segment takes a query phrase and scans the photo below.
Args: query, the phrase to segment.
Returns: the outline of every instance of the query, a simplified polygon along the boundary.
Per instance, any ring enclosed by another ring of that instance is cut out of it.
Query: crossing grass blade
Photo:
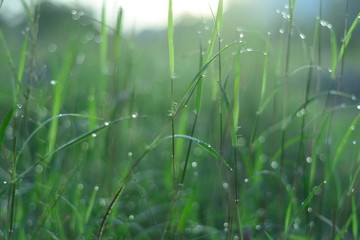
[[[343,59],[345,52],[346,48],[347,48],[352,36],[352,35],[358,24],[360,19],[360,12],[356,17],[348,31],[346,35],[342,44],[341,45],[339,54],[338,58],[340,62],[341,59]]]
[[[219,153],[213,148],[212,149],[211,145],[205,142],[193,137],[185,135],[174,135],[175,138],[184,138],[194,142],[197,144],[212,155],[223,162],[223,163],[228,169],[232,171],[232,169],[225,159],[223,159]]]
[[[353,120],[347,129],[347,130],[342,138],[340,143],[338,147],[334,156],[334,158],[331,165],[331,171],[326,173],[327,179],[330,175],[332,171],[333,172],[336,167],[337,166],[340,159],[340,157],[344,150],[349,138],[353,132],[355,127],[359,121],[360,117],[360,114],[358,114]]]

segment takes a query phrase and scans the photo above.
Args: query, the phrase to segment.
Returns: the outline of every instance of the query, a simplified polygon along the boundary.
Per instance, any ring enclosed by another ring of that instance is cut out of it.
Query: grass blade
[[[193,137],[185,135],[174,135],[175,138],[183,138],[187,139],[196,143],[205,150],[218,159],[222,161],[227,168],[232,171],[232,169],[226,161],[226,160],[222,158],[220,154],[213,148],[212,149],[211,145],[205,142]],[[169,138],[168,136],[167,138]]]
[[[0,149],[1,149],[3,144],[5,133],[5,131],[7,127],[9,124],[14,112],[14,108],[12,109],[7,112],[0,125]]]

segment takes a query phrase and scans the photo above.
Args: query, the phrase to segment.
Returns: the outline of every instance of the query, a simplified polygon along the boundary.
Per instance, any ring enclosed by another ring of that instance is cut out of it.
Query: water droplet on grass
[[[54,80],[51,80],[50,83],[50,84],[54,86],[58,83]]]
[[[193,168],[197,167],[197,162],[192,162],[192,164],[191,164]]]
[[[310,206],[307,210],[309,213],[312,212],[312,208]]]
[[[354,139],[352,142],[353,145],[356,145],[357,143],[356,139],[355,141]]]
[[[105,122],[104,123],[105,126],[109,126],[110,124],[111,123],[107,121]]]
[[[97,186],[96,187],[95,185],[94,190],[96,193],[99,189],[99,187]]]
[[[312,164],[312,158],[311,157],[307,157],[306,160],[306,162],[310,164],[311,162]]]
[[[128,157],[132,157],[133,155],[133,153],[132,152],[128,152]]]
[[[134,215],[129,215],[129,220],[132,221],[135,219]]]
[[[353,131],[355,130],[355,126],[353,124],[351,127],[352,132]]]
[[[360,105],[357,105],[356,108],[360,110]]]
[[[39,174],[43,172],[43,166],[39,164],[37,166],[36,164],[35,171],[35,172]]]
[[[299,34],[300,38],[304,40],[306,38],[305,34],[301,33]]]
[[[257,230],[261,230],[261,225],[256,225],[255,228]]]
[[[138,113],[132,113],[131,116],[133,119],[137,118],[138,117]]]
[[[227,184],[229,183],[224,182],[226,183],[222,183],[224,184],[222,185],[224,189],[227,189],[229,185]]]
[[[250,182],[248,181],[250,180],[246,178],[244,181],[246,183]]]
[[[228,222],[224,222],[223,226],[224,224],[224,228],[228,228],[229,226]]]
[[[3,181],[3,184],[6,185],[7,183],[7,181]]]
[[[277,169],[279,166],[279,164],[275,161],[274,160],[271,164],[271,166],[273,169]]]
[[[279,31],[279,33],[283,34],[285,31],[283,28],[280,28]]]
[[[93,138],[97,137],[97,134],[96,133],[92,133],[91,135]]]
[[[52,53],[56,52],[57,48],[58,48],[56,44],[54,43],[52,43],[48,45],[48,50],[51,54]]]
[[[240,33],[239,37],[242,38],[244,38],[245,35],[242,33]]]

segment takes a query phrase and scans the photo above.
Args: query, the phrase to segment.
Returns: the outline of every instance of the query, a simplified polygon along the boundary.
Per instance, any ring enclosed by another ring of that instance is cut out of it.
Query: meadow
[[[314,240],[319,239],[359,239],[360,137],[359,133],[360,105],[359,63],[360,59],[360,7],[356,0],[332,1],[315,0],[306,17],[297,0],[267,2],[259,0],[251,6],[233,0],[231,8],[225,9],[221,0],[215,9],[209,8],[213,17],[208,19],[189,16],[173,19],[173,0],[168,0],[168,25],[166,29],[125,32],[122,27],[126,9],[119,9],[116,24],[109,23],[104,1],[100,19],[96,19],[89,10],[82,6],[71,7],[51,1],[22,1],[23,19],[13,26],[4,20],[0,4],[0,239],[14,240],[37,239],[209,239],[249,240],[266,239]]]

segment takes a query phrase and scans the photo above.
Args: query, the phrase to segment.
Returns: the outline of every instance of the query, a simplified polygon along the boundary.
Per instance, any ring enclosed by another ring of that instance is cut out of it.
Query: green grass
[[[0,84],[0,240],[46,239],[285,239],[303,240],[322,239],[350,240],[359,238],[359,194],[360,180],[359,121],[360,95],[355,83],[347,83],[360,74],[357,68],[360,12],[352,12],[350,0],[343,4],[342,26],[323,17],[331,12],[322,0],[315,4],[319,8],[313,22],[305,23],[298,6],[301,1],[289,0],[286,7],[281,7],[274,21],[268,14],[272,27],[245,22],[237,22],[231,13],[253,19],[251,15],[261,18],[254,6],[238,9],[233,5],[227,10],[222,0],[218,1],[216,12],[209,6],[205,6],[213,16],[208,19],[174,20],[174,1],[168,0],[168,23],[164,30],[135,33],[124,32],[123,21],[128,9],[118,9],[114,27],[107,20],[106,0],[102,2],[100,20],[96,20],[87,10],[66,8],[47,2],[41,3],[21,1],[25,17],[20,27],[9,27],[0,19]]]

